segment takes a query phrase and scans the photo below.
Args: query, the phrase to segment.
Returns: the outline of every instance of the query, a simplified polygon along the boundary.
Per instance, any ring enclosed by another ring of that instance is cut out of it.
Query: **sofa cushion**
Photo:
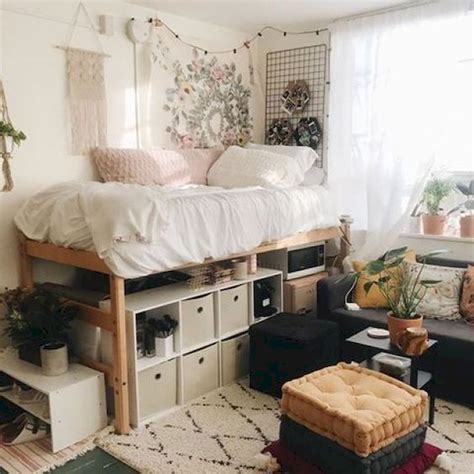
[[[469,265],[466,271],[464,277],[462,290],[461,295],[460,307],[461,315],[466,318],[474,321],[474,266]]]
[[[411,387],[384,374],[357,366],[339,362],[338,366],[328,367],[291,381],[283,385],[282,413],[296,422],[354,452],[363,458],[392,443],[397,439],[414,430],[423,423],[427,399],[427,393]]]

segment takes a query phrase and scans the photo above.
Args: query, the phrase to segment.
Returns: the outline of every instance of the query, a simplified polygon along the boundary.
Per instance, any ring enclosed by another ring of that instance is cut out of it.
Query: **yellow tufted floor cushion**
[[[415,429],[424,422],[424,415],[427,399],[426,392],[415,389],[395,379],[375,371],[340,362],[337,366],[328,367],[287,383],[283,386],[282,413],[311,430],[334,441],[362,457],[375,452]]]

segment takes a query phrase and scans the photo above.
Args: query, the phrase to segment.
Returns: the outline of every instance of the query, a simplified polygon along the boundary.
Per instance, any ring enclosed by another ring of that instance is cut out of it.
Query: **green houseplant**
[[[26,135],[21,131],[15,129],[11,123],[1,120],[0,121],[0,137],[2,138],[0,141],[0,153],[7,153],[11,154],[15,145],[20,146],[22,141],[26,139]]]
[[[446,223],[446,215],[442,213],[441,202],[454,190],[454,185],[451,180],[439,177],[432,177],[426,185],[423,194],[422,204],[425,208],[425,212],[422,217],[423,229],[423,234],[436,235],[443,235]]]
[[[6,327],[5,333],[11,340],[13,344],[19,351],[19,358],[38,365],[42,365],[42,353],[46,351],[61,351],[62,357],[67,356],[67,340],[71,322],[77,314],[78,308],[66,302],[57,295],[38,286],[32,289],[19,288],[6,290],[1,298],[5,307]]]
[[[465,237],[474,238],[474,180],[471,180],[469,185],[462,183],[456,183],[456,189],[467,198],[463,203],[462,203],[449,211],[449,214],[459,211],[461,213],[460,222],[460,236]]]
[[[411,272],[404,263],[404,259],[407,248],[403,247],[389,251],[379,259],[370,261],[363,271],[372,278],[363,285],[367,294],[375,285],[386,299],[390,310],[388,314],[388,325],[391,342],[395,344],[398,333],[409,327],[421,327],[423,319],[417,312],[418,306],[424,298],[429,288],[439,283],[439,281],[421,279],[427,257],[441,253],[440,251],[433,252],[421,257],[422,264],[417,271]]]

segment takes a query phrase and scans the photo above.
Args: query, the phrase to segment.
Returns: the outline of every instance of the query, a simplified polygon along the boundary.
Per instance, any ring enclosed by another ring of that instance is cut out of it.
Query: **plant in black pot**
[[[5,291],[1,298],[5,307],[6,327],[5,332],[19,352],[20,359],[42,366],[44,375],[58,375],[67,371],[68,367],[67,346],[67,338],[71,322],[77,314],[78,308],[72,305],[57,295],[38,286],[32,289],[18,288]]]
[[[155,342],[156,354],[161,357],[169,357],[174,351],[174,333],[179,323],[169,315],[165,314],[162,318],[156,319],[148,319],[148,326],[155,336]]]

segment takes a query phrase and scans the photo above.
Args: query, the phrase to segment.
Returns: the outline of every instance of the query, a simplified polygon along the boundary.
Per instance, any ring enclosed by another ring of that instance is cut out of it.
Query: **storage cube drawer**
[[[214,326],[214,302],[212,293],[203,296],[182,301],[181,313],[182,329],[182,348],[185,349],[211,340],[215,337]]]
[[[157,413],[161,412],[174,406],[177,404],[177,359],[169,361],[142,371],[138,373],[139,408],[140,420]]]
[[[217,343],[204,349],[194,352],[188,354],[183,357],[184,383],[184,401],[187,402],[217,388],[219,384],[218,367],[218,350]]]
[[[249,338],[247,333],[246,334],[222,341],[222,360],[223,380],[223,384],[226,385],[248,374],[249,370]]]
[[[221,321],[221,334],[224,334],[241,329],[245,329],[248,325],[248,288],[247,283],[239,286],[224,290],[220,292],[221,301],[220,305]]]

